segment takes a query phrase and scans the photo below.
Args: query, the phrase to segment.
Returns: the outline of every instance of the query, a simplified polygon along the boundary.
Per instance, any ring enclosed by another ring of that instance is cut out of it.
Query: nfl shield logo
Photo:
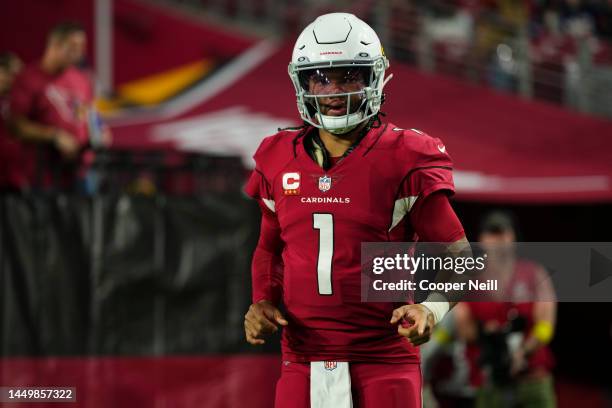
[[[325,370],[332,371],[336,368],[337,368],[337,362],[335,361],[324,361],[324,366]]]
[[[319,178],[319,188],[321,192],[325,192],[329,190],[331,187],[332,180],[331,177],[325,175]]]

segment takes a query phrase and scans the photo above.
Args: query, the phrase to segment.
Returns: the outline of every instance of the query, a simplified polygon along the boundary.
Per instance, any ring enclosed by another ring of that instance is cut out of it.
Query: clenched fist
[[[246,340],[251,344],[256,345],[265,344],[263,337],[278,331],[278,325],[287,326],[288,324],[279,309],[267,300],[263,300],[256,303],[252,304],[246,314],[244,323]]]
[[[402,306],[394,310],[390,322],[392,324],[398,324],[398,333],[407,338],[412,345],[417,346],[425,343],[429,340],[435,324],[435,320],[434,315],[430,309],[420,304],[411,304]],[[405,321],[411,325],[405,328],[402,324],[402,321]]]

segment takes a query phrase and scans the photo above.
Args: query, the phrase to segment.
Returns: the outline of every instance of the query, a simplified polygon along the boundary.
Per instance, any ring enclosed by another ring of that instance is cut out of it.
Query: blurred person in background
[[[8,122],[9,116],[9,97],[11,88],[15,77],[22,68],[22,62],[16,55],[10,52],[2,52],[0,55],[0,191],[19,191],[27,182],[27,169],[28,163],[23,160],[22,147],[18,140],[9,132]]]
[[[512,301],[484,302],[461,302],[455,309],[455,322],[458,334],[467,344],[466,352],[471,366],[471,383],[478,388],[476,395],[476,407],[528,407],[551,408],[557,406],[551,371],[554,363],[549,344],[554,334],[557,306],[553,287],[546,271],[541,266],[530,261],[516,257],[514,246],[516,239],[516,228],[511,216],[503,212],[493,212],[486,217],[482,224],[479,239],[488,256],[486,269],[495,271],[496,276],[507,278],[507,285],[500,284],[508,289]]]
[[[93,159],[91,149],[92,141],[101,141],[102,145],[110,143],[110,133],[101,123],[93,105],[93,86],[90,77],[77,67],[84,60],[87,40],[84,28],[77,22],[63,22],[53,27],[48,35],[46,48],[42,59],[29,64],[15,80],[10,99],[10,119],[13,131],[24,143],[35,144],[37,148],[35,154],[36,168],[30,182],[32,187],[46,190],[58,188],[62,190],[74,191],[85,174],[87,166]]]

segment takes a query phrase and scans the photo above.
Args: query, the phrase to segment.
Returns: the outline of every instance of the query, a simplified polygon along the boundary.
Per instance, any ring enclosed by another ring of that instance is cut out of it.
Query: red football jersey
[[[70,67],[55,75],[47,74],[40,66],[40,62],[34,62],[25,68],[16,78],[11,91],[10,104],[10,114],[23,116],[37,123],[62,129],[72,134],[80,146],[84,147],[88,145],[89,141],[88,111],[91,107],[94,98],[92,84],[88,75],[75,67]],[[83,169],[75,165],[81,164],[87,166],[93,161],[92,151],[86,151],[81,155],[78,162],[67,164],[54,149],[44,149],[39,156],[36,151],[40,149],[41,144],[22,144],[22,158],[33,164],[28,176],[30,185],[38,187],[61,186],[71,187]],[[38,167],[42,167],[43,171],[39,173]]]
[[[74,67],[70,67],[56,75],[48,74],[41,69],[39,61],[26,67],[16,78],[11,91],[10,111],[14,115],[22,115],[38,123],[63,129],[74,135],[78,142],[83,145],[88,144],[88,124],[86,111],[93,102],[93,91],[90,79],[86,74]]]
[[[326,172],[307,153],[300,133],[296,131],[282,131],[263,140],[254,157],[256,166],[246,187],[246,193],[262,202],[277,215],[283,242],[283,301],[286,307],[289,324],[283,331],[282,343],[283,359],[296,362],[321,360],[411,362],[418,362],[418,351],[397,333],[397,326],[389,323],[393,309],[398,306],[391,303],[361,303],[361,242],[406,241],[414,238],[407,214],[416,201],[438,190],[454,191],[451,160],[442,142],[418,131],[399,129],[390,123],[369,131],[351,153]]]

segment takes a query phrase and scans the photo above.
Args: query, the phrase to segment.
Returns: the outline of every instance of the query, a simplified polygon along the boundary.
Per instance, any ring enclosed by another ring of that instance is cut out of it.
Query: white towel
[[[321,361],[311,362],[310,391],[311,408],[353,408],[351,392],[351,381],[348,362]]]

